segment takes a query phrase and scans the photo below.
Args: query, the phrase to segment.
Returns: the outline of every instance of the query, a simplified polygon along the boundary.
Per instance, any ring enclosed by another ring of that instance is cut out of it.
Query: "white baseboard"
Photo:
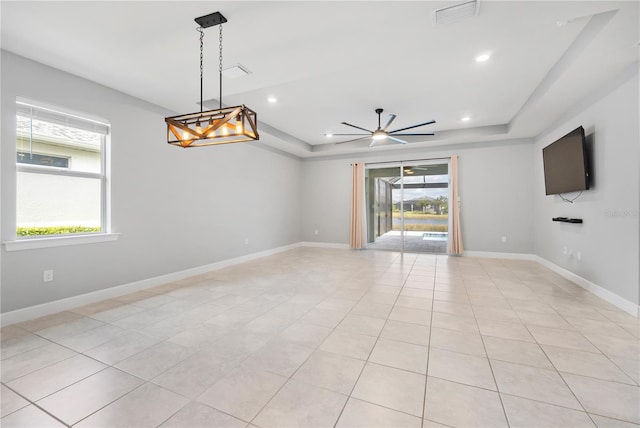
[[[507,253],[495,252],[473,251],[464,251],[463,256],[467,257],[488,258],[501,259],[520,260],[524,260],[537,261],[536,256],[532,254],[520,253]]]
[[[343,249],[350,249],[349,244],[331,243],[318,242],[304,241],[306,242],[302,242],[298,245],[303,246],[322,248]]]
[[[202,266],[155,277],[75,296],[4,313],[0,315],[0,325],[5,326],[33,319],[104,300],[116,297],[194,276],[257,259],[265,257],[300,247],[303,243],[296,243],[242,256]]]
[[[12,311],[0,315],[0,325],[4,326],[29,320],[104,300],[121,296],[126,294],[213,271],[276,254],[303,246],[310,247],[338,249],[350,249],[348,244],[314,242],[299,242],[210,264],[134,282],[38,305]],[[633,303],[579,276],[536,255],[517,253],[506,253],[475,251],[465,251],[463,256],[470,257],[536,261],[553,271],[591,292],[601,298],[636,317],[640,316],[640,306]]]
[[[539,263],[572,282],[624,311],[635,317],[640,317],[640,306],[582,277],[543,258],[535,255],[535,260]]]

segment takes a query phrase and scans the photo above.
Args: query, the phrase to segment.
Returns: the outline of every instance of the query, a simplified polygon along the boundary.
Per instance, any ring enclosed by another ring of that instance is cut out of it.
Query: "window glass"
[[[17,173],[16,224],[18,237],[106,232],[106,196],[105,149],[109,126],[103,123],[31,104],[18,102],[16,120],[16,157]]]

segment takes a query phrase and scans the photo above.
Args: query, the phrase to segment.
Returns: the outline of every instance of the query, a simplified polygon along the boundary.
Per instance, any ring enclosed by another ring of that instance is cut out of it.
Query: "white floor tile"
[[[340,331],[336,330],[328,336],[319,349],[329,352],[333,352],[345,356],[366,360],[368,357],[376,341],[375,337],[357,334],[349,332]]]
[[[73,351],[52,343],[51,344],[41,347],[19,354],[13,356],[3,360],[0,367],[1,373],[0,377],[5,383],[69,358],[73,357],[77,354]]]
[[[313,348],[281,340],[274,340],[258,350],[246,359],[241,365],[256,370],[262,370],[288,377],[292,375],[313,352]]]
[[[402,370],[370,363],[367,363],[351,395],[356,398],[416,416],[422,417],[423,399],[426,376]]]
[[[588,412],[629,422],[640,424],[640,387],[569,374],[561,374],[566,382]]]
[[[368,428],[372,427],[405,428],[420,428],[422,423],[420,418],[353,398],[350,398],[341,415],[336,425],[337,428]]]
[[[550,369],[554,368],[542,349],[538,344],[514,340],[505,339],[487,336],[484,336],[483,339],[487,353],[490,359],[510,362],[537,367]]]
[[[497,392],[430,377],[428,377],[425,401],[425,418],[451,426],[470,427],[509,427]]]
[[[288,426],[309,427],[334,426],[345,404],[347,396],[299,382],[290,380],[271,400],[252,422],[261,427],[279,427]]]
[[[202,350],[183,360],[164,372],[152,379],[152,382],[164,387],[169,390],[185,396],[194,399],[221,378],[231,371],[237,368],[241,361],[224,359],[216,356],[206,350]]]
[[[336,328],[343,331],[377,337],[382,329],[385,322],[383,319],[366,316],[349,314],[343,320]]]
[[[467,333],[433,327],[431,330],[430,345],[433,348],[480,356],[486,356],[482,339],[480,335],[475,333]]]
[[[613,363],[605,355],[582,351],[573,350],[543,345],[542,348],[553,364],[558,371],[622,383],[634,384],[636,383]]]
[[[229,374],[217,382],[198,397],[198,401],[241,419],[248,421],[252,420],[264,406],[286,382],[287,378],[269,372],[241,369]]]
[[[582,410],[580,404],[566,385],[558,373],[554,370],[550,370],[499,361],[492,361],[492,365],[499,391],[505,393],[574,409]]]
[[[566,408],[505,394],[502,394],[502,399],[507,416],[511,427],[518,428],[551,427],[594,427],[592,420],[585,412]]]
[[[246,427],[247,423],[200,403],[195,402],[191,402],[184,407],[160,426],[164,428],[204,427],[211,428],[242,428]]]
[[[426,346],[429,344],[430,331],[430,327],[421,325],[392,320],[388,320],[385,325],[380,335],[383,338],[409,343]]]
[[[422,374],[426,374],[428,354],[428,348],[424,346],[380,338],[377,342],[369,358],[369,361],[379,364],[410,371]]]
[[[365,363],[364,361],[328,352],[317,350],[311,356],[300,368],[293,377],[294,380],[320,387],[347,395],[350,394],[360,374]]]
[[[161,342],[134,355],[118,363],[115,367],[121,370],[143,379],[150,380],[154,378],[188,357],[193,354],[196,350],[187,348],[168,342]]]
[[[77,355],[73,357],[59,362],[36,371],[8,383],[8,386],[23,396],[32,401],[36,401],[44,397],[60,390],[72,384],[96,373],[106,368],[106,365],[82,355]]]
[[[75,425],[77,427],[121,427],[125,426],[146,427],[156,427],[188,403],[188,399],[148,382]]]
[[[429,355],[428,375],[434,377],[492,390],[497,390],[489,363],[487,358],[431,348]]]
[[[0,420],[0,425],[7,428],[23,428],[64,427],[65,425],[33,405],[29,405],[8,415]]]
[[[38,405],[56,416],[67,424],[72,425],[81,420],[129,392],[142,384],[142,380],[113,368],[108,368],[89,377],[66,388],[39,401]]]
[[[0,385],[0,401],[1,407],[0,418],[4,417],[13,412],[29,405],[29,402],[8,388],[4,385]]]

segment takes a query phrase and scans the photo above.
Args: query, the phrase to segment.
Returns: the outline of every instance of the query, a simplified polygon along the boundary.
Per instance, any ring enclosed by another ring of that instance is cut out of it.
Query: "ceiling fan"
[[[436,135],[433,133],[399,133],[399,132],[435,123],[435,120],[431,120],[426,122],[403,128],[397,129],[393,131],[386,131],[396,117],[394,114],[390,114],[387,119],[386,123],[382,127],[381,120],[382,108],[378,108],[374,110],[378,117],[378,128],[374,131],[369,130],[343,121],[342,124],[367,132],[369,134],[325,134],[325,136],[358,136],[358,138],[335,143],[338,144],[342,144],[369,138],[372,138],[369,147],[373,146],[379,141],[387,139],[400,144],[407,144],[407,141],[401,139],[396,137],[413,136],[427,136]]]

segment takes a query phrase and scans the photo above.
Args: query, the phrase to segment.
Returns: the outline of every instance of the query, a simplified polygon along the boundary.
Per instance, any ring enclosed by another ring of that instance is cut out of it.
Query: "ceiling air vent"
[[[463,20],[477,15],[479,10],[479,2],[474,0],[434,10],[434,20],[436,25],[449,24]]]
[[[251,73],[247,68],[240,64],[235,65],[222,70],[222,75],[226,78],[236,78],[245,76],[251,74]]]

